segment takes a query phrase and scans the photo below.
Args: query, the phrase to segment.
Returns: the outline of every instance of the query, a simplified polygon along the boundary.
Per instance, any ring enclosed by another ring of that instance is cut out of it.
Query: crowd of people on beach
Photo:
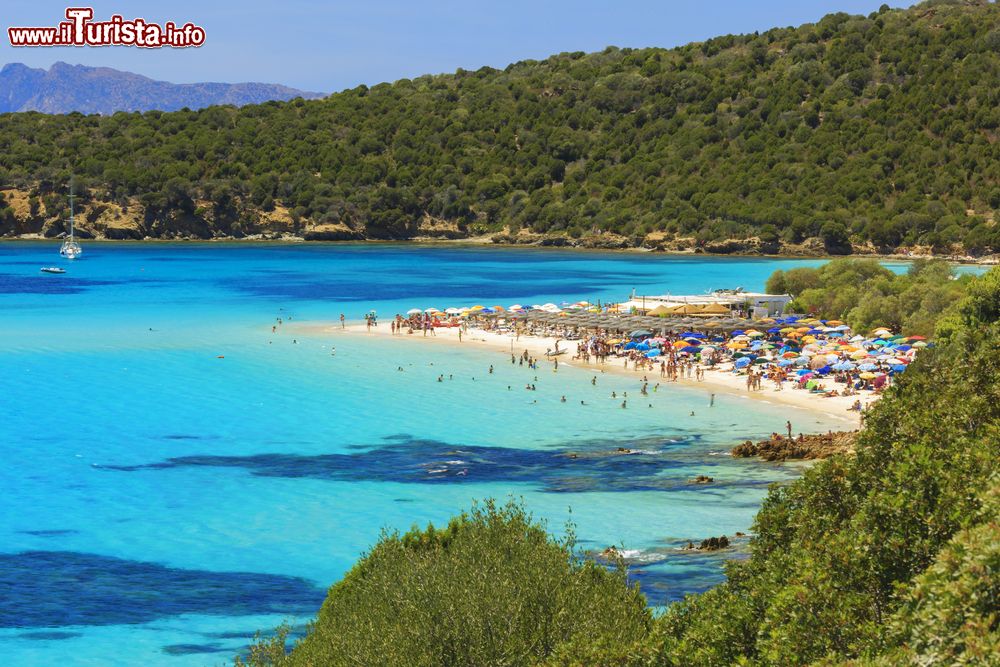
[[[921,348],[934,344],[919,336],[905,336],[880,327],[866,335],[852,331],[844,322],[792,315],[747,322],[746,329],[732,328],[725,331],[692,325],[681,331],[665,326],[657,332],[642,329],[629,332],[532,323],[513,317],[482,316],[474,311],[456,318],[440,311],[424,312],[415,310],[393,317],[391,333],[433,335],[436,327],[458,328],[459,339],[471,329],[508,334],[516,341],[523,335],[555,338],[555,346],[545,356],[557,368],[562,354],[584,363],[601,365],[622,362],[623,368],[654,375],[667,382],[682,380],[705,381],[707,372],[724,372],[744,376],[747,392],[759,392],[769,387],[779,391],[791,388],[823,397],[856,396],[861,392],[878,395],[891,385],[898,374],[904,372]],[[862,410],[860,398],[852,404],[851,410]]]

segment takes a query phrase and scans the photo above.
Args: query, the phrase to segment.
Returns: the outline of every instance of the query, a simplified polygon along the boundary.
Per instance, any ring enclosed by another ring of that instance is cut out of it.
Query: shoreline
[[[380,246],[392,245],[421,247],[484,248],[534,250],[546,252],[643,254],[677,257],[786,259],[801,260],[832,260],[841,258],[874,259],[882,261],[913,261],[919,259],[940,260],[956,264],[982,266],[1000,266],[1000,256],[990,255],[980,258],[959,255],[854,253],[847,255],[837,255],[802,253],[785,253],[771,254],[746,252],[718,253],[657,249],[635,246],[623,248],[609,247],[552,246],[534,243],[527,244],[496,243],[488,238],[476,237],[451,239],[443,238],[421,237],[410,239],[372,239],[308,240],[300,236],[283,236],[279,238],[258,237],[182,238],[162,238],[124,239],[101,238],[77,239],[83,244],[119,244],[128,245],[177,243],[214,245],[231,243],[237,245],[296,245],[300,244],[342,246],[350,245],[363,246],[367,245]],[[0,243],[59,243],[63,238],[29,235],[0,236]]]
[[[473,329],[463,333],[461,343],[458,339],[458,328],[438,328],[436,335],[408,334],[392,334],[387,322],[368,331],[365,324],[349,323],[343,329],[338,323],[298,321],[284,324],[286,328],[302,335],[372,337],[390,340],[399,338],[493,353],[506,359],[512,354],[520,354],[526,350],[542,364],[550,364],[545,355],[546,351],[554,348],[556,338],[523,335],[518,340],[508,335]],[[859,398],[866,409],[878,400],[878,396],[866,394],[855,396],[821,397],[802,390],[786,388],[779,391],[767,386],[759,391],[746,391],[745,378],[731,373],[732,364],[723,364],[717,369],[705,368],[705,379],[699,382],[693,378],[679,378],[675,383],[663,379],[660,384],[668,388],[672,384],[688,390],[699,388],[715,393],[799,409],[828,420],[842,422],[844,428],[859,428],[859,414],[847,409]],[[655,371],[626,369],[622,360],[602,364],[571,358],[577,342],[560,339],[561,348],[568,351],[558,357],[559,365],[592,372],[609,373],[640,379],[645,374],[653,384],[661,379]]]

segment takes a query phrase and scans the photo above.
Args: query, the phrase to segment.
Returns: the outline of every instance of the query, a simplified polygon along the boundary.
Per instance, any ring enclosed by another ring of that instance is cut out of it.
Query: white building
[[[792,300],[792,296],[785,294],[781,295],[751,292],[739,290],[719,290],[708,294],[698,295],[637,295],[633,292],[628,301],[619,304],[619,309],[623,312],[635,311],[648,312],[659,306],[670,308],[684,305],[701,306],[713,304],[721,304],[733,310],[740,310],[756,318],[777,316],[782,314],[786,304]]]

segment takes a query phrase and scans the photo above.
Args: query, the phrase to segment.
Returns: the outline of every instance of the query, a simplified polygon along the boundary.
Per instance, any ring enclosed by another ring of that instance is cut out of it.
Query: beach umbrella
[[[874,373],[870,372],[863,372],[859,374],[859,378],[867,380],[873,379],[877,376]]]
[[[683,352],[693,354],[700,352],[701,348],[697,346],[686,346],[679,351]]]
[[[734,367],[739,369],[744,368],[750,365],[753,361],[751,357],[748,356],[737,359],[734,365]]]
[[[755,359],[753,363],[759,365],[768,364],[772,362],[772,360],[765,357],[759,357]]]
[[[660,355],[661,353],[659,349],[653,349],[649,351],[644,355],[648,358],[654,358]]]
[[[778,365],[781,367],[788,367],[793,365],[795,363],[790,359],[782,359],[778,361]]]
[[[814,370],[817,370],[824,367],[828,365],[828,362],[825,356],[821,355],[817,355],[809,361],[809,367]]]
[[[928,343],[922,340],[913,343],[912,347],[915,348],[926,348],[928,345]]]
[[[407,311],[407,315],[419,314],[422,314],[422,310],[417,308],[413,308]]]
[[[804,366],[810,364],[810,358],[806,356],[800,356],[794,360],[795,364]]]
[[[772,328],[767,329],[767,333],[780,333],[781,331],[782,330],[776,327],[772,327]]]
[[[650,331],[642,329],[637,329],[628,334],[630,338],[639,338],[652,336],[652,333]]]
[[[865,363],[857,366],[858,369],[862,371],[872,371],[877,369],[879,367],[875,364],[869,363]]]

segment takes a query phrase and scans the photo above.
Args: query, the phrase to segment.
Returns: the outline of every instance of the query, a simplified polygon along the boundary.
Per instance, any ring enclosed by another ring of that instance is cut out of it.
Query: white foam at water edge
[[[653,563],[661,561],[665,559],[665,555],[660,553],[652,552],[645,552],[639,549],[627,549],[619,551],[623,559],[636,563]]]

